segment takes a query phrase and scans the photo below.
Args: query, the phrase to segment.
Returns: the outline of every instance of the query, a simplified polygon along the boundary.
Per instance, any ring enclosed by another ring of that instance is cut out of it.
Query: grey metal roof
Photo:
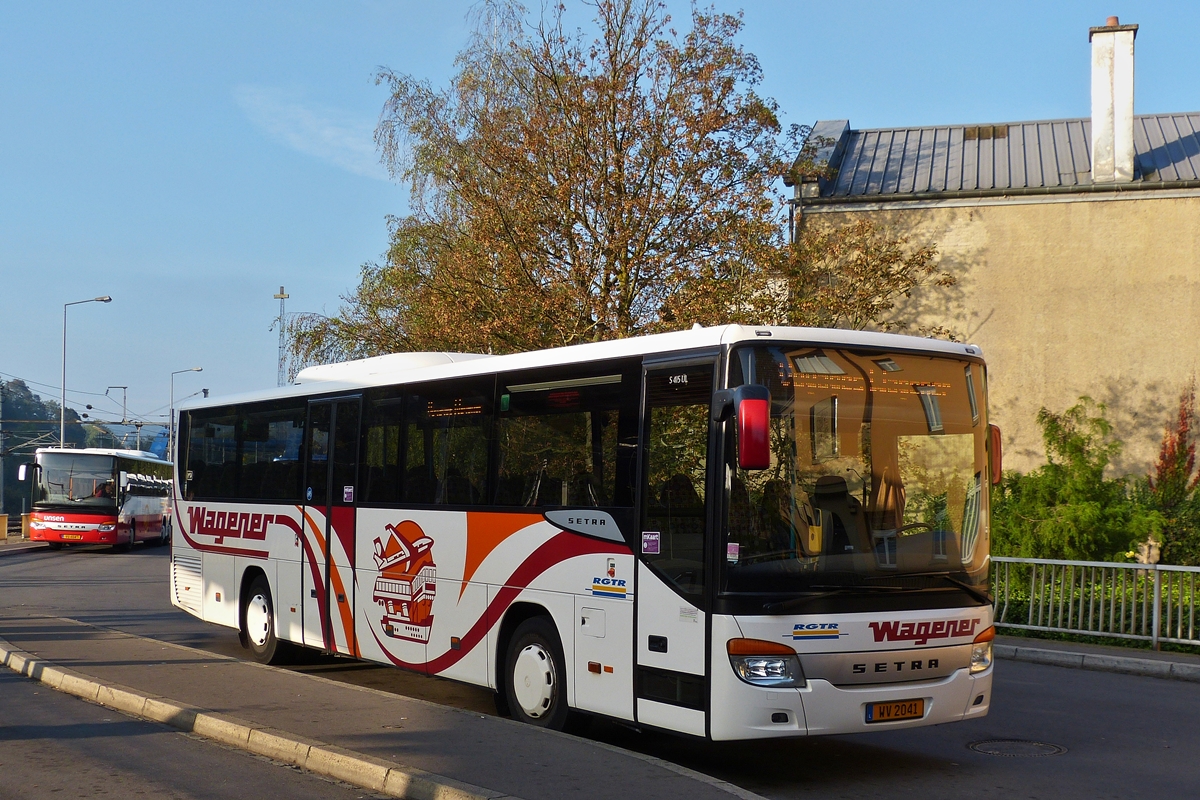
[[[1010,123],[888,129],[852,130],[846,120],[818,122],[814,127],[818,163],[825,163],[835,172],[831,179],[820,181],[820,198],[848,200],[954,192],[998,194],[1006,190],[1092,191],[1090,148],[1090,118]],[[1200,180],[1200,113],[1136,115],[1134,127],[1135,151],[1135,184],[1155,183],[1169,189],[1172,183]],[[1104,184],[1104,188],[1127,188],[1130,184]]]

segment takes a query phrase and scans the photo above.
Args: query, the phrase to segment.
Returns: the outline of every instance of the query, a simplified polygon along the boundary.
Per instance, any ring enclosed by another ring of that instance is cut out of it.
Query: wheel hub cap
[[[266,599],[262,594],[253,596],[248,605],[246,612],[246,627],[248,636],[255,645],[261,647],[265,645],[268,639],[270,624],[270,615]]]
[[[553,662],[548,652],[540,644],[531,644],[523,649],[515,659],[513,679],[514,692],[519,706],[526,715],[532,718],[538,718],[549,712],[555,689],[556,676]]]

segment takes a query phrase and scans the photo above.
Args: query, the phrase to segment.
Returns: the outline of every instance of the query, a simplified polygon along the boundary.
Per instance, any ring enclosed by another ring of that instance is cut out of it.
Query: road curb
[[[995,657],[1011,660],[1080,669],[1146,676],[1195,682],[1200,682],[1200,664],[1196,664],[1102,654],[1098,654],[1011,645],[994,644]]]
[[[414,768],[399,765],[322,742],[302,738],[289,733],[226,715],[197,708],[165,698],[142,694],[133,689],[115,684],[104,684],[31,655],[0,639],[0,665],[58,690],[137,717],[169,725],[177,729],[373,791],[411,800],[520,800],[515,797]]]
[[[663,759],[633,750],[559,731],[540,729],[541,734],[585,741],[590,746],[648,763],[715,788],[742,800],[766,800],[763,796],[726,781]],[[230,656],[218,654],[173,642],[145,637],[115,628],[70,618],[35,615],[42,618],[153,642],[157,645],[195,654],[201,654],[207,658],[239,663],[245,666],[265,670],[277,670],[281,668],[251,661],[243,661]],[[336,681],[318,674],[303,673],[308,680],[334,685],[340,688],[391,698],[391,693],[379,689]],[[445,711],[477,717],[478,713],[417,698],[406,697],[408,701]],[[518,727],[526,727],[523,722],[497,717],[492,721]],[[289,748],[298,741],[307,741],[293,734],[277,731],[288,738]],[[255,743],[255,732],[274,730],[264,725],[253,728],[250,742]],[[276,758],[271,752],[253,751],[261,755]],[[0,655],[4,646],[12,646],[0,638]],[[391,785],[396,786],[399,778],[393,774]],[[277,760],[289,763],[296,762],[280,756]],[[113,684],[114,692],[119,692],[124,688]],[[139,716],[148,716],[137,711],[126,711]],[[441,795],[452,800],[459,795]],[[104,697],[105,689],[102,685],[100,697]],[[495,795],[499,797],[513,797],[509,795]],[[308,743],[322,745],[318,741]]]
[[[47,543],[43,542],[26,541],[22,541],[15,544],[6,544],[0,541],[0,557],[21,553],[47,549]]]

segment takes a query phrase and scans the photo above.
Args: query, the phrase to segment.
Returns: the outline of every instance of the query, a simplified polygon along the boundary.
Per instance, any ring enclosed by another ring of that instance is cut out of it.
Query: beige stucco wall
[[[940,251],[941,266],[959,279],[955,287],[918,292],[901,314],[925,324],[945,324],[960,337],[981,346],[989,364],[989,389],[992,418],[1005,432],[1006,466],[1027,470],[1043,462],[1044,454],[1035,416],[1040,407],[1062,412],[1084,394],[1106,403],[1118,436],[1126,442],[1126,451],[1114,467],[1122,473],[1146,473],[1155,459],[1165,423],[1176,411],[1180,392],[1200,366],[1200,197],[1158,198],[1128,194],[1136,199],[1068,202],[998,203],[990,205],[837,211],[805,209],[804,225],[838,225],[867,214],[918,244],[935,243]]]

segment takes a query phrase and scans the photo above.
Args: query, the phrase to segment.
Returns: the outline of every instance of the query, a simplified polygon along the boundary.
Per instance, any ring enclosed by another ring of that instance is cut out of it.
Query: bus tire
[[[557,631],[549,617],[537,616],[523,621],[512,634],[506,656],[503,688],[507,707],[515,720],[560,731],[566,726],[570,712],[567,703],[565,660]]]
[[[48,549],[53,550],[59,550],[63,549],[64,545],[62,542],[52,542],[46,542]]]
[[[285,648],[276,636],[273,603],[268,582],[264,576],[260,575],[252,581],[244,598],[241,613],[241,625],[240,638],[244,646],[249,649],[254,660],[264,664],[278,663],[281,659]]]

